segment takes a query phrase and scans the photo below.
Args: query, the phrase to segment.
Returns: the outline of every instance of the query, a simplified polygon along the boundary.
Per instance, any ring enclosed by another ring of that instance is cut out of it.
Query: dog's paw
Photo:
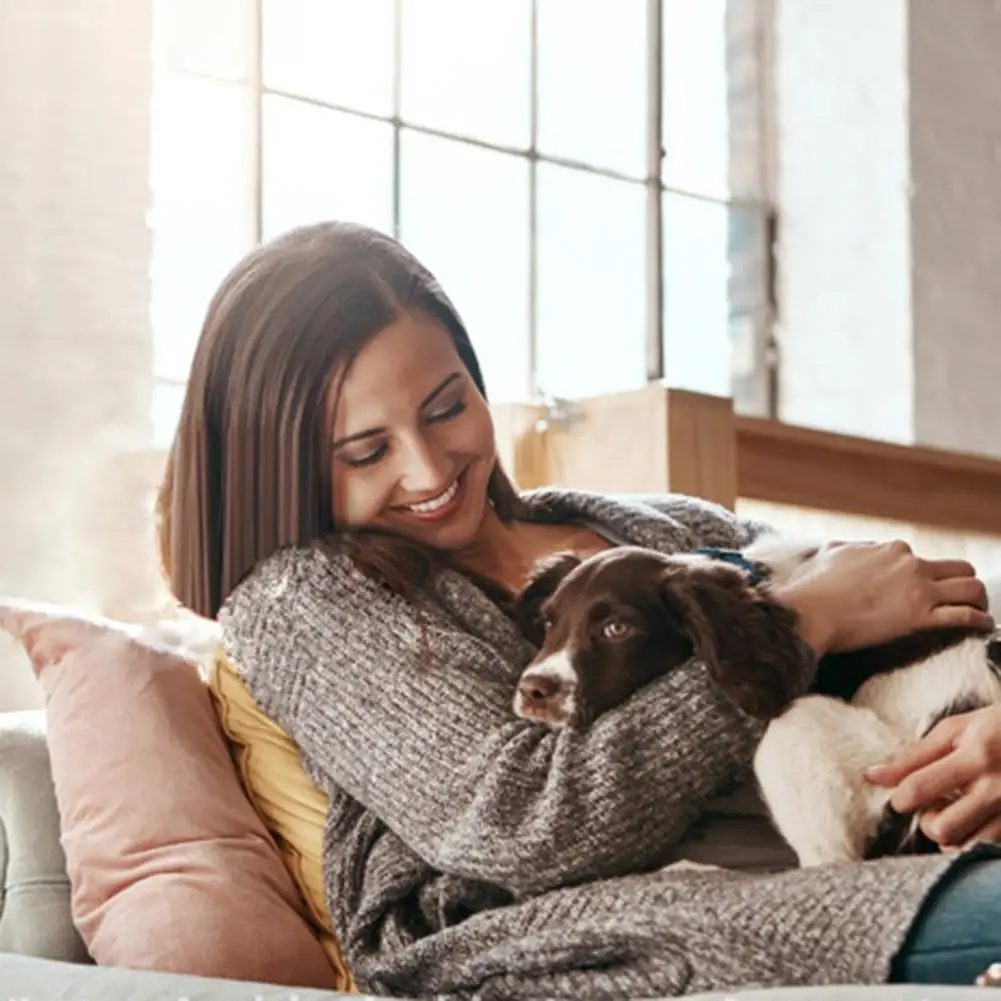
[[[1001,987],[1001,962],[991,964],[983,973],[977,977],[975,982],[976,986],[991,987]]]

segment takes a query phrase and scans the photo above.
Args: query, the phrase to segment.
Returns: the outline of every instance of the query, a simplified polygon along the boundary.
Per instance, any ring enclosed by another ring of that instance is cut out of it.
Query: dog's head
[[[797,677],[793,612],[769,600],[764,589],[752,587],[745,570],[704,556],[686,555],[668,556],[644,549],[626,547],[607,551],[583,561],[571,555],[560,555],[540,565],[519,598],[516,619],[540,651],[521,677],[513,703],[516,714],[557,727],[583,724],[619,705],[651,681],[695,657],[704,662],[717,683],[742,710],[761,719],[776,716],[793,696]]]

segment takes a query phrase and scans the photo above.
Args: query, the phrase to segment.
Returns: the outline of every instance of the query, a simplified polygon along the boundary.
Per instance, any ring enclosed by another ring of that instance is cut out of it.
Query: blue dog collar
[[[756,586],[768,578],[771,573],[770,568],[761,563],[749,560],[739,551],[714,547],[704,547],[695,550],[695,554],[705,556],[709,558],[729,563],[747,572],[751,586]]]

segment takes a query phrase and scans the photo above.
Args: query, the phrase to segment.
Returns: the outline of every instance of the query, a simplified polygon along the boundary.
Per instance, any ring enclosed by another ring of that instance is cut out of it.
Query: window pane
[[[337,219],[362,223],[392,233],[392,156],[393,138],[391,125],[272,95],[265,95],[263,111],[263,233],[265,240],[293,227],[319,221]]]
[[[645,316],[645,190],[641,184],[615,180],[542,162],[538,167],[538,364],[541,389],[555,396],[576,397],[636,388],[646,383]]]
[[[390,117],[393,110],[394,66],[394,0],[263,0],[262,46],[263,80],[266,87]]]
[[[728,176],[727,53],[725,23],[727,0],[663,0],[663,149],[663,179],[667,185],[725,198],[730,186]]]
[[[166,69],[202,74],[234,81],[249,81],[253,75],[255,18],[253,4],[245,0],[154,0],[154,46],[158,59]]]
[[[642,177],[646,174],[647,107],[646,84],[646,1],[638,0],[539,0],[538,21],[539,76],[538,81],[538,145],[541,152]]]
[[[698,199],[664,193],[663,202],[665,380],[670,385],[714,395],[730,396],[734,379],[747,376],[758,365],[755,335],[766,302],[763,218],[756,213]]]
[[[206,308],[222,276],[254,245],[253,98],[248,87],[171,73],[157,78],[152,111],[151,152],[152,213],[151,318],[154,341],[154,371],[159,378],[185,380]]]
[[[478,148],[465,143],[422,135],[406,130],[401,136],[401,238],[408,248],[432,270],[462,316],[480,360],[491,401],[525,399],[529,393],[528,359],[529,275],[529,164],[525,158]]]
[[[531,0],[495,0],[491,2],[463,0],[422,0],[402,4],[402,69],[401,114],[407,122],[525,149],[530,144],[531,76]]]

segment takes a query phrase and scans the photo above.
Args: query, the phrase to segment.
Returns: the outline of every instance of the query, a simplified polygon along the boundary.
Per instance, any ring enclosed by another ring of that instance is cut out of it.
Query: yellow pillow
[[[346,993],[358,993],[333,930],[325,898],[321,856],[323,831],[330,798],[315,787],[302,765],[297,746],[279,726],[261,712],[227,656],[220,651],[214,659],[208,683],[222,727],[229,741],[242,782],[252,805],[276,840],[282,856],[307,904],[317,936],[340,979],[337,989]]]

